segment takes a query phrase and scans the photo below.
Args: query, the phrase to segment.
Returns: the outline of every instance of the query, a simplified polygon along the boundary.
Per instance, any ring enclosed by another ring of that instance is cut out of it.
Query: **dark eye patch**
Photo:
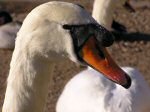
[[[81,61],[83,61],[82,57],[82,53],[80,53],[80,51],[86,42],[89,38],[94,36],[97,41],[98,44],[96,45],[100,45],[104,47],[110,46],[113,42],[113,38],[111,33],[106,29],[100,25],[96,24],[90,24],[74,25],[70,25],[66,24],[62,26],[64,27],[63,28],[70,31],[71,36],[73,40],[74,48],[75,51],[78,59]],[[101,50],[99,46],[97,46],[97,50],[99,54],[102,58],[106,58],[105,57],[102,50]]]
[[[66,29],[70,30],[71,37],[72,37],[75,43],[75,45],[78,49],[79,51],[81,49],[84,44],[92,34],[93,36],[94,34],[92,30],[90,30],[90,24],[86,24],[88,25],[63,25],[63,28]]]

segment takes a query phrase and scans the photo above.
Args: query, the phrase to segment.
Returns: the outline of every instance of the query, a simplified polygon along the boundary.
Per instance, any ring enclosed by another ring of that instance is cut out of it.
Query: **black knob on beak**
[[[114,40],[114,36],[109,32],[105,32],[102,37],[102,38],[101,42],[102,46],[107,47],[111,46],[113,44]]]
[[[101,45],[101,46],[106,47],[108,47],[112,45],[114,41],[114,35],[113,37],[112,33],[105,29],[102,29],[104,30],[99,30],[101,31],[97,32],[96,38]]]

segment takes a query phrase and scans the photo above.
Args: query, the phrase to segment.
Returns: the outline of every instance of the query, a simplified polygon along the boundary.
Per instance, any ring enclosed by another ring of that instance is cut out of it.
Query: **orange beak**
[[[82,49],[82,57],[85,62],[95,69],[103,74],[109,79],[121,85],[126,88],[129,88],[131,84],[131,80],[129,76],[115,63],[107,51],[106,48],[102,47],[100,48],[102,49],[97,49],[96,44],[96,39],[94,37],[90,37],[92,38],[89,38],[85,44]],[[100,54],[99,52],[103,53],[102,55],[98,55]]]

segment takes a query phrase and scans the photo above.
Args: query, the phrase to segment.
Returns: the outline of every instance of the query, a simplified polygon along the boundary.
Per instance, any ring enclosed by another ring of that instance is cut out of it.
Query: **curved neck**
[[[6,92],[5,99],[3,107],[3,112],[43,112],[43,108],[44,108],[48,91],[49,82],[52,82],[49,80],[51,80],[53,68],[53,63],[51,62],[45,57],[38,55],[40,56],[31,56],[27,53],[21,53],[21,52],[17,54],[20,54],[16,62],[17,63],[12,63],[8,79],[8,82]]]
[[[70,34],[67,35],[65,31],[61,28],[61,26],[54,22],[50,22],[43,19],[46,21],[39,21],[38,20],[39,24],[33,24],[38,26],[30,28],[31,27],[30,23],[23,25],[18,34],[17,39],[15,45],[15,50],[14,50],[11,62],[10,68],[10,72],[8,77],[8,81],[5,98],[3,108],[3,112],[43,112],[43,109],[45,104],[45,100],[47,96],[49,83],[52,76],[53,66],[54,62],[56,63],[60,62],[64,59],[65,55],[67,59],[67,55],[66,46],[70,45],[69,48],[71,47],[71,40],[70,40],[66,37]]]
[[[110,30],[111,28],[111,26],[113,18],[113,12],[116,2],[117,1],[111,0],[95,0],[94,2],[92,15],[96,21],[105,27]]]

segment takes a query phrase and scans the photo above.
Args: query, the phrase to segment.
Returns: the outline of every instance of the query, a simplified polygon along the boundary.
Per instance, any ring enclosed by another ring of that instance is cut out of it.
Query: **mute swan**
[[[115,30],[122,32],[126,30],[124,26],[114,21],[113,20],[113,15],[115,8],[116,10],[117,5],[123,6],[126,2],[128,0],[95,0],[93,5],[93,9],[92,13],[93,19],[94,17],[97,21],[99,23],[109,30],[112,30],[112,27],[116,29]]]
[[[113,41],[113,36],[106,29],[101,26],[91,17],[89,13],[79,6],[71,3],[53,1],[39,6],[31,11],[25,19],[22,26],[17,35],[16,43],[11,62],[9,75],[7,81],[7,85],[3,107],[2,112],[42,112],[45,104],[45,100],[48,92],[48,86],[53,74],[53,65],[58,63],[66,58],[68,58],[77,63],[80,63],[91,66],[98,71],[103,73],[108,78],[121,85],[126,88],[129,88],[131,84],[131,80],[129,76],[121,69],[115,63],[109,55],[105,48],[106,47],[111,45]]]
[[[56,112],[149,112],[150,110],[150,89],[148,85],[139,71],[133,68],[129,67],[122,67],[123,70],[127,73],[128,73],[132,80],[132,83],[130,88],[129,89],[125,89],[119,85],[116,84],[102,76],[102,74],[98,73],[98,72],[91,68],[89,68],[81,72],[75,76],[68,82],[63,91],[57,103],[56,110]]]
[[[0,26],[1,24],[0,29],[0,48],[5,49],[14,49],[15,43],[15,41],[16,35],[19,30],[21,26],[21,22],[17,22],[16,20],[16,22],[12,22],[12,19],[10,15],[8,15],[10,14],[4,11],[1,11],[0,14]]]

